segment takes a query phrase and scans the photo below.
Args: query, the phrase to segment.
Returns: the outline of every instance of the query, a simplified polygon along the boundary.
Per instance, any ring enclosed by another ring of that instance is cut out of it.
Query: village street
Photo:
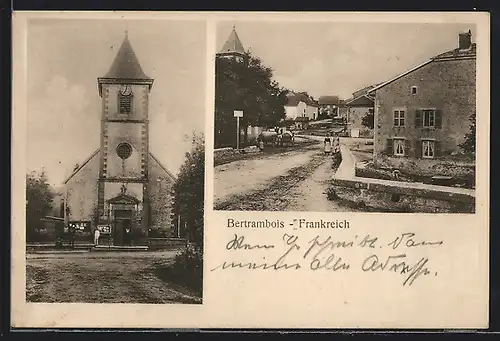
[[[316,144],[305,146],[295,150],[271,155],[260,155],[250,159],[241,160],[216,166],[214,170],[214,208],[220,210],[296,211],[345,211],[337,202],[328,200],[326,193],[328,189],[328,182],[335,173],[332,156],[324,156],[322,141],[325,137],[317,136],[310,136],[307,138],[317,140]],[[343,139],[344,143],[352,143],[352,139]]]
[[[172,251],[156,252],[86,252],[75,253],[28,253],[26,257],[26,298],[28,302],[63,302],[98,303],[200,303],[201,299],[186,289],[174,284],[163,278],[164,269],[171,264],[176,253]]]

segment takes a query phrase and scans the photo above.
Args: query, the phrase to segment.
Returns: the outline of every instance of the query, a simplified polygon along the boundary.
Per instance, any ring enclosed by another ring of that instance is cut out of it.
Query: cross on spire
[[[235,29],[235,25],[233,25],[233,29],[230,35],[220,51],[219,50],[219,54],[229,55],[232,54],[244,55],[245,54],[245,50],[237,34]]]

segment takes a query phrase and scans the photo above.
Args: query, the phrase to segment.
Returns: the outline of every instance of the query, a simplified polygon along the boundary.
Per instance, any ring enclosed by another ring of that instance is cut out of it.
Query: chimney
[[[467,33],[460,33],[459,36],[459,49],[462,50],[466,50],[470,48],[472,44],[471,39],[472,34],[470,29]]]

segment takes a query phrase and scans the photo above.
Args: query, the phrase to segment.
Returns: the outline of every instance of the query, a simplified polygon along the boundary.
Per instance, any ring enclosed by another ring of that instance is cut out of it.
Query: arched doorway
[[[111,238],[112,236],[113,245],[131,245],[133,242],[134,231],[138,228],[136,219],[138,215],[140,201],[136,198],[130,195],[123,193],[107,201],[110,208]]]

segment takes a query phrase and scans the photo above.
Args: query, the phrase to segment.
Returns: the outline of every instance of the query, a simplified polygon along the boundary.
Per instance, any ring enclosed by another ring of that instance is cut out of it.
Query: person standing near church
[[[96,228],[94,232],[94,242],[95,246],[98,246],[99,239],[100,235],[100,231]]]

